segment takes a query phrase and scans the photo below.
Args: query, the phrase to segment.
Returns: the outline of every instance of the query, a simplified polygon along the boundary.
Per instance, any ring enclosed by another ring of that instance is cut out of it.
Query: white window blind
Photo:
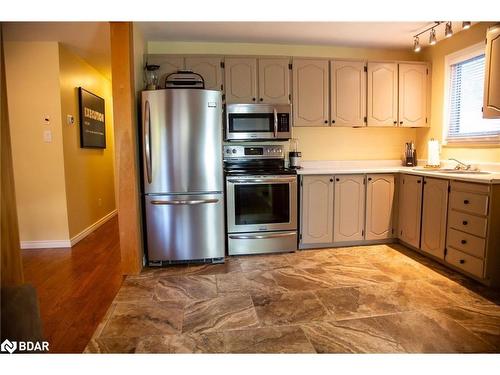
[[[500,120],[492,119],[482,119],[482,113],[483,97],[485,66],[485,54],[479,55],[450,65],[449,110],[447,140],[452,142],[455,141],[488,141],[497,140],[500,133]]]

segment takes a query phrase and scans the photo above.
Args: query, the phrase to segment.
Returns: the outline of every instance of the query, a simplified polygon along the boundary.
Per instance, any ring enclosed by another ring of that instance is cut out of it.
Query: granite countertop
[[[302,163],[303,167],[296,172],[300,175],[344,174],[391,173],[404,173],[408,174],[442,178],[463,181],[494,184],[500,184],[500,170],[496,170],[497,166],[495,170],[480,166],[480,170],[485,171],[491,171],[491,174],[472,174],[450,173],[441,172],[425,169],[422,167],[407,167],[401,166],[401,161],[395,160],[371,160],[367,161],[306,161]]]

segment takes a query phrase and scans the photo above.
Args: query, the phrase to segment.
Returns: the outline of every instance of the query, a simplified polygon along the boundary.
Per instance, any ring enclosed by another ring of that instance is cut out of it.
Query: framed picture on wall
[[[102,98],[80,87],[78,88],[79,104],[80,132],[80,148],[106,148],[105,110],[105,100]]]

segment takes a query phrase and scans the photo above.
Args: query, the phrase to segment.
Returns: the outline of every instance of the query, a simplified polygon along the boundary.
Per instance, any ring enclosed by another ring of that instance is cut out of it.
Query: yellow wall
[[[58,44],[54,42],[5,42],[5,62],[14,173],[20,235],[21,241],[34,241],[65,240],[69,239],[65,185],[60,93],[59,88],[59,67]],[[52,143],[44,143],[43,138],[43,130],[52,130]],[[44,116],[50,116],[50,125],[44,125]]]
[[[115,209],[114,168],[114,145],[112,99],[112,93],[111,82],[78,56],[60,46],[59,52],[61,112],[64,155],[64,160],[69,229],[70,239]],[[77,88],[80,86],[105,99],[106,141],[106,149],[100,149],[80,148],[80,123],[78,109],[78,93]],[[76,122],[72,125],[66,124],[67,115],[73,115]]]
[[[448,39],[439,41],[435,46],[429,47],[424,50],[422,56],[423,59],[432,62],[432,83],[431,124],[430,128],[417,130],[417,148],[420,152],[420,157],[427,157],[427,141],[432,138],[442,141],[443,125],[443,114],[445,81],[445,56],[480,42],[484,42],[486,37],[486,29],[494,23],[479,23],[470,28],[459,33]],[[441,159],[446,159],[451,157],[470,161],[487,162],[500,162],[500,147],[473,147],[463,148],[443,146],[442,150]]]
[[[304,160],[345,160],[368,159],[398,159],[402,157],[404,143],[411,140],[416,141],[416,130],[404,128],[399,129],[371,128],[303,128],[295,127],[292,136],[299,139],[299,146]],[[210,43],[149,41],[148,46],[148,53],[191,54],[249,55],[276,55],[329,58],[345,58],[379,60],[416,60],[420,57],[409,50],[392,50],[323,46],[295,45],[240,43]]]

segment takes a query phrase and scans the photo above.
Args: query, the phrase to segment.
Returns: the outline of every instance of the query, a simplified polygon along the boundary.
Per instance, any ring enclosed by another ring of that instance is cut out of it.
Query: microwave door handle
[[[274,120],[274,138],[277,138],[278,128],[278,114],[276,108],[273,108]]]
[[[145,164],[148,184],[152,182],[152,173],[151,168],[152,170],[151,151],[151,129],[150,110],[150,106],[149,101],[145,100],[145,104],[143,120],[143,134],[144,148]]]

